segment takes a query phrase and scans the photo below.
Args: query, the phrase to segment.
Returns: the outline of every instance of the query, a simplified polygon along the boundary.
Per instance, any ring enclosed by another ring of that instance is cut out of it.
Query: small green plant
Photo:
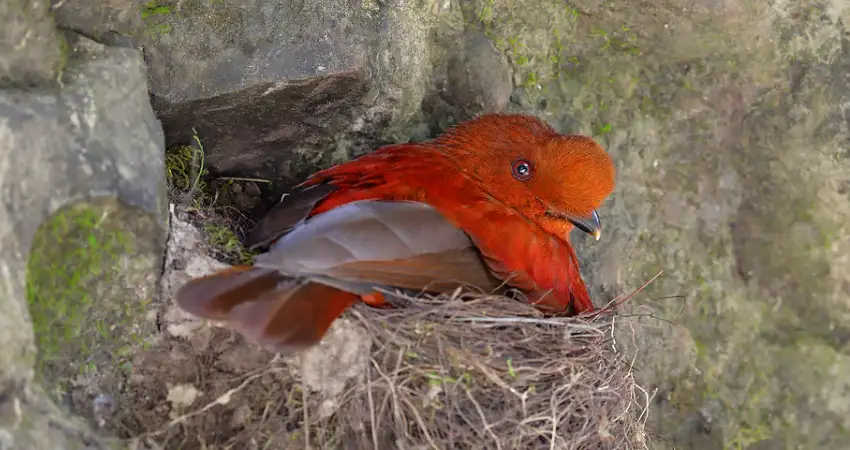
[[[483,33],[489,37],[492,33],[492,23],[494,20],[494,14],[495,0],[488,0],[480,9],[477,13],[478,22],[483,28]]]
[[[166,170],[167,178],[172,188],[179,190],[186,191],[193,189],[204,189],[204,181],[199,178],[204,172],[202,168],[198,170],[192,170],[196,164],[194,162],[196,157],[201,157],[199,149],[191,146],[181,146],[170,150],[166,153],[165,158]]]
[[[166,176],[171,197],[179,202],[189,202],[195,210],[200,210],[210,206],[210,201],[207,194],[208,187],[203,177],[208,172],[204,166],[205,160],[204,148],[196,133],[193,137],[196,145],[185,145],[170,149],[165,156]]]
[[[517,375],[512,363],[512,358],[507,358],[506,362],[508,369],[508,374],[513,380],[517,379]]]
[[[524,81],[523,80],[522,86],[528,89],[536,88],[539,84],[539,81],[537,73],[532,71],[527,74]]]
[[[609,134],[612,130],[612,124],[610,123],[605,123],[603,124],[597,124],[594,130],[596,135],[604,135]]]
[[[435,387],[444,385],[444,384],[448,385],[461,384],[467,387],[471,384],[472,380],[471,376],[468,372],[464,372],[458,377],[454,377],[447,375],[441,375],[434,372],[425,373],[425,376],[428,380],[428,384]]]
[[[167,5],[163,5],[155,0],[151,0],[141,6],[141,16],[146,25],[149,32],[153,34],[168,34],[172,29],[170,24],[161,22],[162,19],[172,13],[172,7]]]
[[[154,16],[161,15],[167,15],[171,13],[171,7],[166,5],[160,5],[156,0],[152,0],[142,5],[142,17],[143,19]]]
[[[167,180],[171,199],[186,206],[186,210],[197,216],[209,244],[213,251],[228,262],[239,264],[250,263],[255,253],[244,247],[233,229],[233,224],[227,220],[228,207],[217,204],[217,200],[224,189],[230,188],[235,180],[261,182],[266,180],[230,177],[224,184],[217,184],[218,188],[212,188],[203,178],[208,173],[205,167],[205,150],[197,131],[193,129],[193,145],[184,145],[170,149],[165,156]]]
[[[756,443],[766,440],[770,438],[770,434],[766,428],[762,426],[750,427],[744,424],[738,431],[734,438],[724,444],[723,450],[743,450]]]
[[[226,258],[241,263],[248,263],[252,260],[254,253],[246,249],[242,244],[232,229],[227,227],[215,224],[207,224],[204,228],[208,243],[217,251],[221,253]]]
[[[630,31],[629,27],[622,25],[618,31],[610,32],[600,28],[595,28],[590,31],[591,36],[602,41],[600,50],[610,50],[636,56],[642,55],[642,51],[636,46],[637,36],[634,32]]]

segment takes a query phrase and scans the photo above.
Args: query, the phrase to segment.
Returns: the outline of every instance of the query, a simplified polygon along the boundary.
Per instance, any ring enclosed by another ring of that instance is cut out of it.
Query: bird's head
[[[573,226],[592,235],[598,240],[601,232],[601,223],[596,211],[615,188],[615,169],[612,159],[604,149],[590,137],[578,135],[561,135],[536,117],[520,115],[485,115],[458,125],[437,140],[456,160],[463,171],[480,182],[493,198],[514,209],[550,232],[565,238]]]

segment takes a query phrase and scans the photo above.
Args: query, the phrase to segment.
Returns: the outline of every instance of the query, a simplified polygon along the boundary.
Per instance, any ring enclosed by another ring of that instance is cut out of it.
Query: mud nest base
[[[151,447],[172,448],[321,449],[617,449],[648,448],[644,427],[646,412],[628,362],[616,351],[612,328],[617,325],[613,313],[588,321],[570,318],[544,318],[532,307],[501,297],[457,293],[453,296],[418,298],[404,308],[380,310],[357,304],[332,328],[322,345],[310,355],[282,359],[219,327],[209,327],[195,339],[171,339],[151,351],[138,367],[150,373],[136,377],[134,413],[119,418],[126,437],[140,439]],[[189,407],[176,408],[167,387],[187,382],[204,394]],[[305,370],[320,364],[320,382],[308,380]]]

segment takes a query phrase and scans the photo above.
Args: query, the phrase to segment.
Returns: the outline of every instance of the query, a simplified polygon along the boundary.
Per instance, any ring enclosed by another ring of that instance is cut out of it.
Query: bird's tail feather
[[[245,266],[234,266],[203,277],[191,280],[177,292],[176,301],[179,307],[200,318],[222,321],[252,341],[286,354],[298,352],[319,342],[332,323],[358,299],[358,295],[324,284],[287,277],[275,270]]]

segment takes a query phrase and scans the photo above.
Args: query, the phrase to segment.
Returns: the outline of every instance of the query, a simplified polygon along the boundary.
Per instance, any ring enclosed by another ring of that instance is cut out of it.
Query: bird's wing
[[[443,292],[452,290],[461,285],[473,286],[489,291],[496,289],[501,283],[493,277],[466,233],[449,222],[435,209],[425,204],[413,202],[383,201],[366,200],[349,203],[309,218],[273,243],[268,252],[255,258],[254,267],[274,269],[286,275],[311,278],[315,281],[336,280],[335,287],[344,288],[337,282],[350,283],[350,290],[357,292],[369,289],[371,285]]]
[[[308,217],[316,205],[337,189],[336,187],[328,184],[317,184],[301,188],[297,188],[287,195],[266,214],[256,225],[246,238],[245,242],[246,246],[252,249],[266,246],[282,235],[287,233],[300,224]]]
[[[307,282],[286,276],[275,270],[245,266],[235,266],[189,281],[176,294],[175,301],[184,311],[204,319],[222,321],[251,341],[285,354],[295,353],[318,343],[335,319],[358,299],[357,294],[319,283]]]

